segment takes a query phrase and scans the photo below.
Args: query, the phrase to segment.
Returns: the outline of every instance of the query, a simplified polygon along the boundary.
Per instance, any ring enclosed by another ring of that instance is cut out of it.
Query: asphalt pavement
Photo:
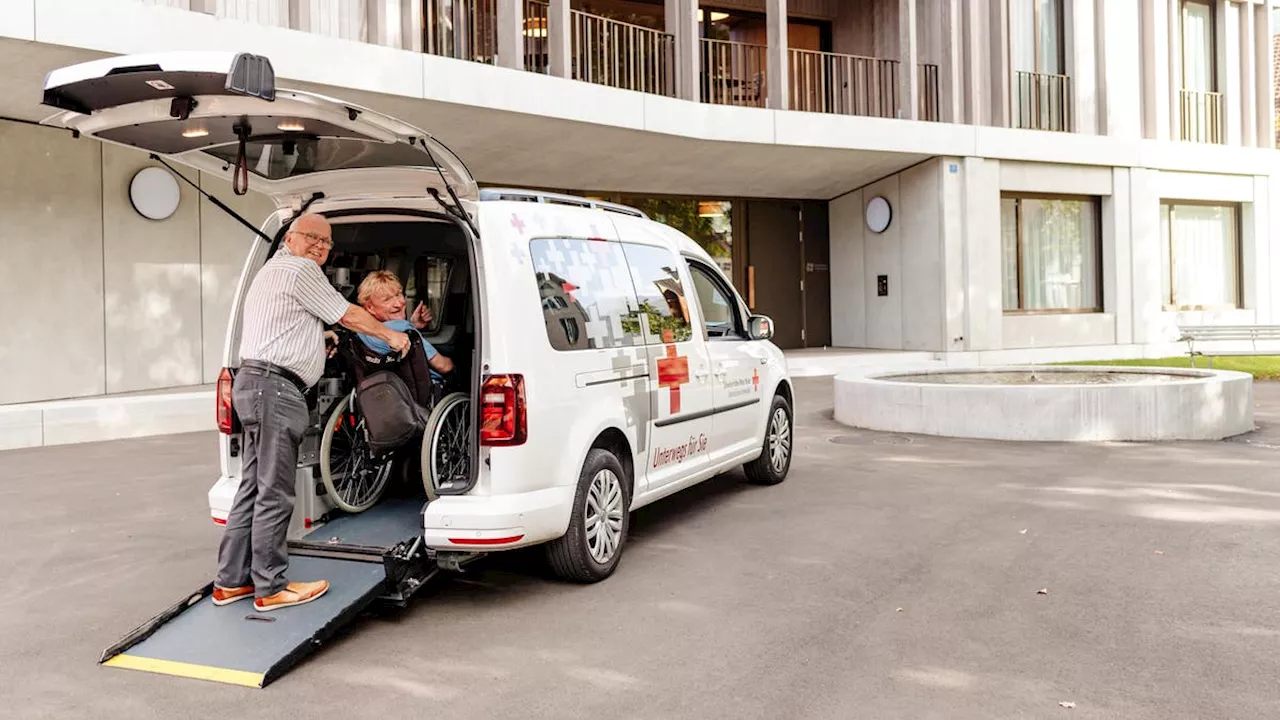
[[[799,380],[798,453],[787,482],[757,489],[732,473],[638,511],[618,574],[597,586],[573,586],[549,580],[520,556],[489,562],[416,598],[407,610],[363,617],[287,675],[262,691],[97,666],[100,650],[211,578],[219,533],[208,517],[205,493],[217,475],[216,436],[208,433],[0,453],[0,716],[26,718],[476,718],[822,718],[1280,718],[1280,386],[1258,385],[1260,431],[1232,442],[1169,444],[1008,444],[880,434],[844,428],[831,421],[831,379]]]

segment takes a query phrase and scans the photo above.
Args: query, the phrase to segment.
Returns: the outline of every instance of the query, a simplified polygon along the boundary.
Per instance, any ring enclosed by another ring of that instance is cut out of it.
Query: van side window
[[[554,349],[564,351],[611,348],[642,345],[634,292],[622,249],[615,243],[577,239],[552,238],[531,240],[530,248],[548,339]]]
[[[740,316],[732,294],[721,280],[711,270],[700,263],[690,260],[688,265],[709,339],[746,339],[746,334],[743,329]]]
[[[645,340],[649,344],[659,344],[689,341],[692,337],[692,327],[688,304],[678,270],[681,261],[668,250],[658,247],[627,243],[622,243],[630,270],[640,308],[647,316],[649,333]]]

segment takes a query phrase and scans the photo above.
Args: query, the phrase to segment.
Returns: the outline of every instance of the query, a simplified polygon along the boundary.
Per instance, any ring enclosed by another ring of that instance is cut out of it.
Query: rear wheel
[[[620,461],[606,449],[592,449],[588,455],[577,484],[569,526],[565,535],[547,544],[546,552],[548,563],[556,577],[572,582],[592,583],[604,580],[614,572],[620,560],[629,525],[630,488]]]
[[[440,487],[460,482],[465,483],[469,479],[471,454],[469,422],[470,397],[465,393],[457,392],[444,397],[434,408],[427,423],[423,438],[421,456],[422,479],[428,501],[438,498]]]
[[[761,456],[744,466],[747,477],[750,482],[761,485],[775,485],[782,482],[788,474],[793,450],[793,417],[790,403],[781,395],[775,395],[771,406]]]
[[[327,420],[320,447],[320,465],[322,482],[333,504],[345,511],[353,513],[363,512],[377,503],[386,488],[392,469],[391,456],[375,456],[367,442],[363,420],[351,407],[352,396],[348,394],[335,405]]]

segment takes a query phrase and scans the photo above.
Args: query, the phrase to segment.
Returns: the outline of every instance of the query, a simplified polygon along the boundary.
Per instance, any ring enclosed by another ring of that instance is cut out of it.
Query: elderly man
[[[287,534],[294,504],[298,447],[310,419],[305,393],[320,379],[326,359],[324,324],[340,323],[345,327],[377,337],[401,354],[410,347],[406,334],[388,328],[361,307],[349,303],[328,281],[321,269],[332,247],[331,226],[323,216],[311,214],[296,219],[275,256],[268,260],[254,278],[245,299],[240,351],[241,367],[233,382],[232,401],[243,427],[244,441],[240,483],[219,549],[219,567],[213,594],[213,604],[224,605],[253,596],[256,610],[265,612],[310,602],[327,592],[328,581],[290,582],[285,578],[288,567]]]
[[[383,270],[371,272],[362,282],[357,290],[357,301],[372,315],[390,329],[403,332],[416,331],[421,339],[421,332],[431,323],[431,313],[425,304],[419,303],[410,320],[405,320],[406,302],[402,285],[394,273]],[[422,344],[432,374],[438,379],[453,369],[453,361],[441,354],[422,337]],[[376,352],[385,353],[389,351],[388,346],[375,335],[362,333],[358,336],[368,347]]]

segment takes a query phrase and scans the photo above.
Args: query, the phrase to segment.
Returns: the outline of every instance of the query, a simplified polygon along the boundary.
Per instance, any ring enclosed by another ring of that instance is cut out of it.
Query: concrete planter
[[[1109,441],[1218,440],[1254,430],[1252,376],[1240,372],[1157,368],[1059,366],[1033,368],[1039,376],[1053,375],[1051,382],[1036,384],[991,384],[979,382],[985,374],[1032,372],[1031,367],[1002,367],[840,375],[835,378],[835,419],[844,425],[882,431],[956,437],[1018,441]],[[1082,376],[1113,373],[1119,382],[1097,383],[1073,382],[1072,373]]]

